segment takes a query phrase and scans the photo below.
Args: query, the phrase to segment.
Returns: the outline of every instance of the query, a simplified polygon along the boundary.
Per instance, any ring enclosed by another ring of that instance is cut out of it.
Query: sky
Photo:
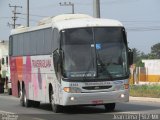
[[[160,42],[160,13],[159,15],[160,7],[160,0],[100,0],[101,14],[101,18],[106,18],[120,20],[125,27],[127,31],[128,42],[130,48],[135,48],[142,52],[147,53],[145,54],[150,53],[151,49],[151,46]],[[72,12],[71,6],[60,6],[59,3],[70,2],[74,3],[75,11],[75,13],[82,13],[87,14],[93,16],[93,0],[30,0],[30,26],[33,26],[37,25],[38,21],[48,16],[54,16],[65,13],[71,13],[71,10]],[[18,5],[18,6],[22,6],[22,8],[17,8],[17,12],[21,13],[22,14],[17,14],[18,19],[17,17],[16,24],[26,25],[26,8],[27,0],[0,0],[0,40],[8,40],[12,26],[9,27],[8,23],[12,23],[13,10],[14,9],[9,7],[9,3],[13,6]]]

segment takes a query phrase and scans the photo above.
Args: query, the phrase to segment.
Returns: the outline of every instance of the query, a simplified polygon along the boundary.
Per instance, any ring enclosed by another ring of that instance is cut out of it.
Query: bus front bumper
[[[129,100],[129,90],[120,90],[122,91],[117,91],[105,92],[83,93],[66,93],[66,91],[63,95],[63,100],[61,105],[65,106],[74,105],[103,105],[109,103],[126,102],[130,101]]]

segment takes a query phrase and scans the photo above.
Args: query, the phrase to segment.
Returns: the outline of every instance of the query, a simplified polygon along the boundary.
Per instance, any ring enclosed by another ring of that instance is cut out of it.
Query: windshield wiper
[[[97,75],[88,76],[89,72],[91,74],[95,74],[90,72],[94,72],[89,70],[92,68],[92,64],[94,67],[93,63],[94,65],[93,61],[94,62],[93,58],[90,62],[90,63],[85,73],[84,74],[83,80],[85,80],[89,77],[96,77]],[[96,75],[96,70],[95,73]]]
[[[83,80],[86,80],[87,79],[87,77],[96,77],[97,76],[97,71],[96,71],[97,69],[95,68],[97,66],[95,65],[96,64],[96,59],[95,58],[96,56],[95,55],[94,56],[92,52],[91,53],[92,55],[91,56],[92,56],[92,59],[91,59],[87,69],[85,73],[84,74]],[[88,73],[92,74],[92,76],[88,76]],[[93,65],[93,69],[94,69],[92,72],[91,69]],[[93,73],[90,73],[93,72]],[[94,73],[94,72],[96,72]],[[94,70],[95,70],[95,71]]]
[[[99,72],[103,74],[103,72],[106,72],[110,79],[111,79],[112,81],[113,77],[109,71],[108,72],[107,66],[102,60],[98,52],[96,52],[97,56],[97,69],[98,75],[99,77]],[[99,69],[99,67],[100,67],[100,68]]]

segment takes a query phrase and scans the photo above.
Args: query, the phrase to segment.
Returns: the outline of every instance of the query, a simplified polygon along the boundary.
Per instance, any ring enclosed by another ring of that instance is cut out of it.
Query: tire
[[[38,101],[32,101],[33,107],[39,108],[38,107],[40,106],[40,102]]]
[[[19,93],[20,103],[21,106],[25,106],[24,101],[24,94],[20,89]]]
[[[114,103],[111,103],[103,105],[105,106],[105,111],[108,112],[113,112],[115,109],[116,104]]]
[[[8,90],[8,95],[12,95],[12,89],[10,87]]]
[[[50,92],[51,96],[50,98],[51,100],[50,99],[52,110],[53,112],[58,113],[62,112],[63,107],[59,105],[55,104],[54,97],[52,96],[54,96],[53,92]]]
[[[24,106],[27,107],[31,107],[32,103],[32,101],[27,99],[26,93],[24,89],[24,93],[23,91],[24,95]]]

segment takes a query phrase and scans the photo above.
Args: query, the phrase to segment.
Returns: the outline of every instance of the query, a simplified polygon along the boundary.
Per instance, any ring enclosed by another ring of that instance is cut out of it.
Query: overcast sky
[[[103,18],[116,19],[122,22],[126,29],[127,29],[129,46],[131,48],[136,48],[141,51],[145,53],[149,53],[150,51],[151,46],[155,44],[160,42],[160,13],[159,15],[160,9],[160,0],[100,0],[101,4],[101,17]],[[70,6],[66,7],[63,7],[58,4],[61,2],[71,2],[75,4],[75,12],[78,13],[83,13],[91,15],[93,15],[93,0],[30,0],[30,24],[31,26],[36,25],[39,20],[47,16],[53,16],[64,13],[71,13],[71,8]],[[26,6],[27,0],[0,0],[0,40],[8,40],[9,35],[12,28],[8,26],[8,22],[12,24],[12,12],[13,8],[9,8],[8,4],[21,6],[24,8],[17,8],[17,12],[21,13],[23,14],[17,15],[19,17],[16,22],[18,24],[26,25]]]

